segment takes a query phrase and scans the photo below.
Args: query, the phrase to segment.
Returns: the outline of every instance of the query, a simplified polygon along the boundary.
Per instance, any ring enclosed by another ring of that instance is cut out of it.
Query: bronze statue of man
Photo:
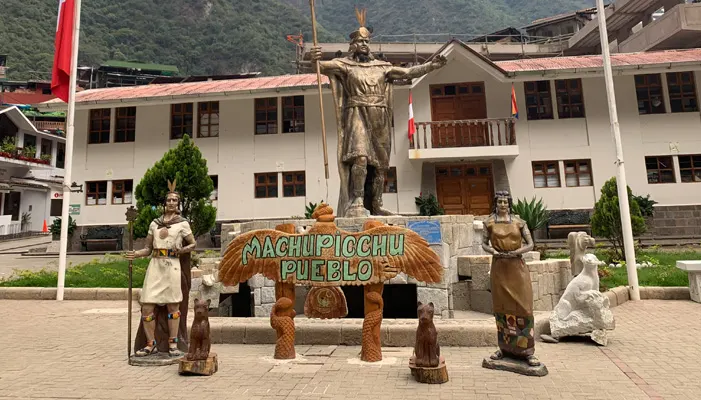
[[[389,169],[393,112],[392,90],[394,80],[418,78],[445,65],[447,60],[442,56],[437,56],[429,63],[409,68],[398,67],[386,62],[375,59],[369,50],[370,30],[365,27],[365,10],[361,11],[355,10],[361,27],[350,35],[350,43],[349,56],[321,62],[321,49],[317,46],[313,47],[311,53],[311,62],[319,64],[321,73],[329,77],[335,100],[338,132],[338,163],[340,179],[340,189],[338,213],[345,217],[362,217],[372,215],[393,215],[390,211],[383,208],[382,198],[386,174]]]

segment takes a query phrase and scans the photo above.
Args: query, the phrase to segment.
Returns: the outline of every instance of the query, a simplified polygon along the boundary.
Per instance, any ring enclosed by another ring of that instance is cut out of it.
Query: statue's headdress
[[[177,179],[174,179],[172,183],[170,180],[167,180],[168,186],[168,194],[175,194],[179,196],[179,193],[175,191],[176,187],[176,183]]]
[[[350,39],[353,41],[360,38],[369,39],[372,32],[372,28],[366,27],[367,17],[367,9],[363,9],[359,10],[356,6],[355,11],[357,21],[358,20],[360,27],[355,31],[350,34]]]

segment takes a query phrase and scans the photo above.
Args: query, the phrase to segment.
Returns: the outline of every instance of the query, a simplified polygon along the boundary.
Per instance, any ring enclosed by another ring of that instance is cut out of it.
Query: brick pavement
[[[669,301],[649,300],[635,303],[629,302],[614,309],[617,325],[608,347],[603,348],[584,342],[569,342],[552,345],[538,342],[536,353],[547,366],[551,374],[541,379],[481,368],[481,361],[493,348],[442,348],[447,361],[450,382],[439,386],[418,384],[411,378],[407,364],[411,348],[384,348],[384,362],[372,365],[358,361],[359,347],[298,346],[299,359],[293,362],[277,362],[272,359],[273,345],[212,345],[220,360],[220,371],[212,377],[180,377],[176,366],[149,368],[127,366],[126,361],[126,305],[120,302],[78,301],[17,301],[1,300],[0,304],[1,340],[5,348],[0,363],[0,399],[140,399],[252,399],[256,398],[299,399],[329,398],[347,399],[401,399],[422,398],[453,399],[697,399],[701,397],[701,346],[695,341],[701,328],[701,305],[687,301]],[[133,317],[136,329],[139,315],[135,313]]]

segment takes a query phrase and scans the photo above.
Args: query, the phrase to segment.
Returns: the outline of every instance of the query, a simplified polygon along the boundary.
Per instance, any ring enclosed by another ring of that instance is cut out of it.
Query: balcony
[[[497,158],[504,159],[517,157],[520,152],[516,143],[515,126],[515,119],[510,118],[490,119],[420,122],[416,123],[416,133],[410,142],[409,159],[415,159],[439,161],[492,159]]]
[[[33,121],[34,126],[39,130],[58,131],[56,130],[65,131],[65,122],[61,121]]]

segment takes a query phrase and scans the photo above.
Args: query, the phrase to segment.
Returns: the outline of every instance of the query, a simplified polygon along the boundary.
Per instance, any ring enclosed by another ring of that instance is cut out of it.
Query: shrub
[[[420,196],[415,198],[415,204],[419,207],[419,211],[421,216],[425,216],[442,215],[445,213],[443,209],[437,199],[432,193],[427,196],[423,196],[421,193]]]
[[[634,195],[633,194],[633,198],[640,208],[643,217],[654,217],[654,205],[658,203],[650,198],[650,194],[645,197]]]
[[[61,228],[61,218],[55,218],[53,222],[49,228],[50,233],[54,236],[60,236]],[[77,225],[74,219],[69,215],[68,236],[72,235]]]
[[[530,202],[524,198],[523,200],[519,199],[512,206],[512,212],[525,221],[531,231],[532,232],[546,225],[549,218],[549,213],[543,203],[542,198],[536,202],[535,196]]]
[[[618,195],[616,179],[615,176],[605,183],[601,190],[601,198],[596,202],[591,220],[592,232],[595,236],[599,236],[607,238],[612,245],[613,259],[624,260],[624,246]],[[628,186],[627,190],[630,208],[630,216],[632,227],[633,235],[639,235],[646,231],[645,221],[643,217],[638,203],[634,201],[631,189]]]

